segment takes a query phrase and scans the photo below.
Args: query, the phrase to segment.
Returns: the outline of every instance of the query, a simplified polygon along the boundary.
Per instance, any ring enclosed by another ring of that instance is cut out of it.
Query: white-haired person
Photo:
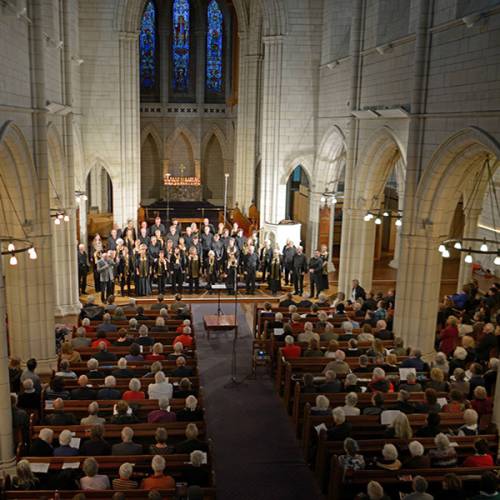
[[[167,327],[165,322],[165,318],[161,316],[158,316],[155,321],[155,326],[153,326],[151,330],[153,333],[160,332],[166,332],[168,331],[168,327]]]
[[[283,355],[286,359],[290,359],[299,358],[301,355],[301,347],[295,344],[294,337],[291,335],[287,335],[285,338],[285,346],[281,349]]]
[[[90,358],[87,362],[87,369],[88,367],[87,377],[90,379],[99,379],[104,378],[104,374],[103,373],[99,371],[99,362],[98,360],[94,358]]]
[[[160,371],[155,374],[154,378],[155,382],[148,385],[148,395],[149,399],[160,399],[162,396],[168,399],[172,399],[173,393],[173,386],[168,380],[163,371]]]
[[[140,380],[136,378],[132,378],[129,383],[129,390],[124,392],[121,398],[126,401],[137,400],[141,400],[145,399],[145,393],[141,389],[141,384]]]
[[[356,406],[358,402],[358,395],[354,392],[349,392],[345,397],[345,404],[342,408],[346,416],[360,416],[360,409]]]
[[[398,458],[398,452],[396,448],[393,444],[385,444],[382,450],[382,457],[378,458],[375,463],[378,468],[389,470],[398,470],[403,466]]]
[[[25,459],[18,461],[16,468],[16,474],[12,478],[11,484],[11,488],[15,490],[34,490],[39,489],[40,483],[39,479],[35,476],[31,470],[31,466],[29,461]]]
[[[316,416],[331,416],[330,401],[325,395],[320,394],[316,398],[315,406],[311,407],[311,415]]]
[[[349,373],[348,375],[347,373],[344,383],[344,391],[342,392],[347,392],[361,393],[362,391],[361,387],[358,383],[358,377],[353,373]]]
[[[436,447],[429,451],[429,455],[431,462],[431,466],[442,467],[454,467],[457,463],[457,453],[455,449],[451,444],[449,438],[445,434],[441,433],[434,438],[434,440]]]
[[[427,468],[431,467],[431,463],[429,455],[425,455],[425,449],[423,445],[418,441],[411,441],[408,446],[408,449],[411,457],[404,461],[404,468]]]
[[[116,378],[125,378],[129,379],[133,377],[134,377],[135,374],[133,370],[132,370],[127,367],[128,363],[126,357],[122,357],[118,360],[117,365],[117,369],[116,369],[112,371],[112,375]]]
[[[338,407],[332,410],[332,414],[334,425],[327,430],[327,436],[328,440],[335,441],[342,441],[351,436],[352,429],[352,425],[348,422],[346,422],[346,416],[342,408]]]
[[[98,474],[99,468],[98,463],[93,457],[89,457],[84,460],[82,469],[85,474],[85,476],[80,479],[80,485],[82,490],[105,490],[110,489],[110,483],[109,479],[107,475]]]
[[[332,371],[336,373],[336,375],[347,375],[351,371],[348,363],[345,361],[346,357],[345,352],[340,349],[338,349],[335,353],[333,360],[328,363],[324,368],[323,373],[325,373],[328,371]]]
[[[39,432],[38,437],[32,441],[29,451],[29,456],[53,456],[53,448],[52,444],[54,433],[52,429],[48,428],[42,428]]]
[[[206,454],[198,449],[190,453],[190,457],[191,467],[187,468],[183,473],[183,479],[191,486],[206,487],[210,485],[210,470],[203,466],[206,462]],[[191,495],[187,496],[191,499]]]
[[[134,432],[132,428],[127,426],[122,429],[121,434],[121,442],[112,445],[112,449],[111,454],[117,456],[140,455],[143,451],[143,447],[141,444],[133,442]]]
[[[170,410],[170,406],[169,399],[165,397],[161,397],[158,401],[158,408],[148,413],[148,423],[155,423],[176,422],[176,413]]]
[[[118,473],[119,473],[119,477],[112,480],[112,485],[113,490],[129,490],[138,488],[138,482],[130,479],[133,473],[133,464],[126,462],[120,465]]]
[[[321,340],[318,334],[314,333],[313,328],[313,323],[308,321],[304,323],[304,328],[303,332],[298,334],[297,339],[298,342],[302,343],[306,343],[310,342],[311,339],[316,338],[317,340]]]
[[[372,392],[384,392],[382,393],[394,392],[394,387],[392,383],[388,380],[387,380],[385,372],[381,367],[377,367],[373,369],[372,375],[372,379],[368,385],[368,390]]]
[[[143,480],[141,484],[141,488],[145,490],[170,490],[175,489],[175,480],[170,476],[164,473],[166,466],[166,462],[163,456],[159,455],[155,455],[151,462],[151,467],[153,471],[153,474]]]
[[[146,355],[145,358],[146,361],[150,361],[152,362],[157,361],[161,361],[165,359],[165,355],[163,353],[163,344],[159,342],[157,342],[151,347],[151,352]]]
[[[463,417],[464,421],[464,425],[460,426],[457,432],[458,436],[477,436],[479,433],[478,423],[479,417],[477,412],[473,409],[469,409],[464,410]]]
[[[204,414],[203,409],[199,407],[198,400],[194,395],[189,395],[185,400],[185,407],[181,410],[177,412],[177,420],[179,421],[194,422],[203,420]]]
[[[152,346],[155,342],[154,338],[150,336],[149,335],[149,330],[147,326],[143,324],[139,327],[138,334],[139,332],[139,337],[136,339],[136,343],[143,346]]]
[[[449,372],[449,365],[447,357],[443,352],[438,352],[435,357],[435,359],[431,364],[431,368],[436,368],[440,369],[446,376]]]
[[[107,375],[104,380],[104,387],[100,389],[97,393],[97,400],[117,400],[121,399],[121,393],[116,387],[116,378],[112,375]]]
[[[170,360],[175,360],[179,357],[181,356],[185,356],[183,343],[179,342],[177,342],[173,344],[173,352],[172,352],[167,355],[167,359]]]
[[[87,417],[83,417],[80,422],[80,425],[90,425],[103,424],[106,422],[105,418],[98,416],[99,409],[99,405],[97,401],[92,401],[88,406],[88,413],[89,413]]]
[[[390,500],[390,497],[386,495],[382,486],[379,482],[373,480],[368,483],[367,488],[367,496],[368,500]]]
[[[59,446],[54,449],[54,456],[76,456],[79,454],[79,450],[70,446],[72,438],[72,432],[66,428],[65,430],[61,431],[59,435],[58,442],[59,440]]]

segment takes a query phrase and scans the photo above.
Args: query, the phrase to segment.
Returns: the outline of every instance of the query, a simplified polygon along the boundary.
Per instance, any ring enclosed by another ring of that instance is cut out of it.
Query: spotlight
[[[385,211],[384,211],[382,215],[384,216],[382,217],[389,217],[389,212]]]
[[[445,249],[443,253],[442,251],[442,257],[444,258],[448,258],[450,257],[450,253],[448,249]]]

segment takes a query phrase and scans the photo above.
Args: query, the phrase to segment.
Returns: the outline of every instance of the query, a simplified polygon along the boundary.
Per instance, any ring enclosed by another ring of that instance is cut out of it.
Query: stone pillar
[[[238,106],[238,121],[236,135],[236,165],[234,171],[235,176],[234,191],[234,198],[244,210],[249,207],[253,199],[255,191],[256,145],[257,140],[260,78],[262,63],[262,55],[249,53],[249,42],[247,36],[240,33],[241,52],[245,54],[240,59],[239,97]]]
[[[261,223],[267,222],[276,223],[284,217],[284,202],[280,208],[280,191],[283,191],[280,181],[281,166],[280,161],[280,132],[281,110],[282,75],[283,53],[284,36],[263,36],[264,50],[264,65],[262,107],[262,145],[261,182],[259,208],[261,215]]]
[[[317,193],[310,192],[309,205],[309,232],[307,240],[309,244],[305,251],[306,255],[312,256],[314,252],[318,247],[319,233],[320,212],[321,204],[321,195]]]
[[[34,245],[38,256],[37,260],[30,260],[27,254],[19,254],[18,259],[18,265],[14,267],[9,266],[5,269],[7,297],[7,310],[9,321],[9,335],[10,353],[25,361],[32,357],[36,358],[41,372],[47,372],[56,366],[56,361],[54,327],[54,279],[52,269],[52,236],[50,234],[41,236],[28,235]]]
[[[113,179],[114,197],[114,220],[120,227],[124,227],[130,219],[136,222],[137,216],[137,209],[141,198],[140,145],[140,106],[138,32],[120,32],[119,45],[120,91],[120,136],[121,158],[121,174],[118,180]]]
[[[0,417],[2,424],[0,431],[0,469],[2,471],[14,466],[15,462],[15,458],[12,425],[12,416],[10,400],[10,390],[8,366],[8,353],[6,323],[5,290],[2,266],[4,258],[0,256]]]
[[[403,338],[406,345],[420,348],[425,355],[434,353],[434,343],[442,267],[442,259],[438,250],[439,240],[425,235],[408,234],[403,224],[401,236],[401,251],[397,282],[397,293],[394,328],[395,333]]]

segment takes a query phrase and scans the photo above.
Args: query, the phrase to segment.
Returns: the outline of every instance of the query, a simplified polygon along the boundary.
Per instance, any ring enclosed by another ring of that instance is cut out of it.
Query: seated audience
[[[311,339],[309,342],[308,347],[304,352],[304,357],[323,357],[323,352],[320,348],[320,344],[318,340],[316,339]]]
[[[440,426],[441,419],[439,413],[428,413],[426,421],[426,425],[419,428],[416,433],[416,437],[435,437],[442,432]]]
[[[149,399],[159,399],[162,397],[166,397],[167,399],[171,399],[173,395],[173,386],[168,380],[163,372],[161,370],[154,375],[155,382],[148,385],[148,395]]]
[[[427,367],[426,363],[421,359],[422,355],[421,351],[418,349],[412,349],[408,358],[401,363],[401,368],[414,368],[418,372],[425,371]]]
[[[177,412],[177,421],[183,421],[192,422],[199,421],[203,420],[204,412],[203,414],[203,409],[199,408],[197,399],[194,395],[190,395],[186,397],[185,403],[185,407],[181,410]]]
[[[391,425],[389,425],[387,429],[385,434],[387,437],[401,439],[409,441],[413,436],[413,432],[408,419],[407,415],[404,413],[398,413],[394,419]]]
[[[116,378],[125,378],[129,379],[134,377],[135,374],[134,371],[127,368],[127,360],[123,357],[118,360],[117,367],[118,368],[112,371],[112,375]]]
[[[50,381],[49,386],[45,390],[45,400],[50,400],[61,399],[66,400],[70,399],[70,392],[65,389],[64,378],[56,376]]]
[[[87,456],[99,456],[110,455],[111,451],[111,445],[103,438],[104,434],[104,427],[100,424],[96,424],[91,427],[89,433],[89,439],[84,440],[81,444],[80,449],[80,454]]]
[[[373,369],[372,378],[368,386],[368,390],[372,392],[381,392],[385,393],[390,392],[394,392],[394,388],[392,383],[386,379],[385,371],[382,368],[378,367]]]
[[[408,374],[407,372],[406,382],[401,383],[400,385],[400,389],[405,390],[408,392],[422,392],[423,390],[421,384],[417,382],[417,378],[415,373],[411,372],[409,372]]]
[[[440,368],[432,367],[430,374],[430,380],[425,384],[427,388],[433,389],[437,392],[448,392],[449,388],[449,384],[444,380],[445,376],[445,372],[443,372]]]
[[[134,343],[129,346],[129,352],[125,357],[126,361],[131,363],[136,362],[142,361],[145,359],[144,358],[141,353],[141,348],[138,343]]]
[[[133,342],[133,338],[129,337],[128,334],[127,330],[125,328],[121,328],[118,332],[118,337],[112,343],[113,346],[118,347],[125,347],[130,346]]]
[[[61,360],[65,360],[72,364],[81,362],[81,357],[78,351],[74,350],[73,345],[69,342],[63,342],[61,346],[61,352],[60,356]]]
[[[451,446],[449,439],[445,434],[441,433],[434,438],[436,448],[429,451],[429,455],[431,462],[432,466],[443,467],[451,467],[457,465],[457,454],[455,448]]]
[[[44,421],[46,425],[58,426],[75,425],[77,424],[77,419],[73,413],[69,413],[64,411],[64,401],[59,398],[53,401],[53,411],[45,416]]]
[[[39,410],[41,402],[40,393],[36,392],[32,378],[26,378],[21,383],[23,391],[21,393],[18,397],[18,407],[27,410]]]
[[[339,464],[343,467],[344,471],[350,470],[355,471],[360,470],[365,468],[365,461],[363,455],[359,454],[359,448],[358,444],[354,439],[350,438],[345,438],[343,446],[345,454],[339,455],[338,460]]]
[[[193,345],[193,338],[191,334],[191,328],[187,326],[185,328],[184,326],[182,333],[176,337],[175,336],[174,343],[174,344],[178,342],[182,344],[184,348],[191,348]]]
[[[85,375],[81,375],[78,379],[78,388],[71,390],[71,399],[78,400],[92,400],[96,399],[96,392],[89,384],[89,378]]]
[[[164,345],[159,342],[158,342],[153,345],[151,352],[145,356],[145,360],[148,361],[161,361],[165,359],[165,355],[163,353],[163,346]],[[182,343],[181,346],[182,348]]]
[[[318,391],[324,393],[338,393],[342,391],[342,385],[341,381],[337,379],[337,376],[335,372],[331,370],[327,370],[325,373],[325,379],[323,383],[319,386]],[[317,392],[316,388],[313,392]]]
[[[166,429],[162,427],[158,427],[155,433],[155,443],[149,446],[149,453],[155,455],[163,455],[168,454],[173,452],[172,448],[167,445],[168,435]]]
[[[104,378],[104,374],[100,371],[99,370],[99,362],[96,358],[92,358],[87,361],[87,367],[89,371],[87,373],[87,377],[90,379],[99,379]]]
[[[449,396],[449,402],[442,407],[442,412],[447,413],[462,413],[468,408],[468,403],[465,399],[463,393],[456,390],[451,390]]]
[[[141,389],[141,381],[137,378],[132,378],[129,383],[129,390],[124,392],[121,398],[126,401],[137,400],[141,400],[145,399],[145,393]]]
[[[84,326],[76,328],[75,336],[71,340],[71,344],[74,349],[80,349],[89,347],[91,343],[91,339],[85,336],[86,330]],[[87,319],[89,318],[84,318]]]
[[[325,367],[323,373],[330,370],[334,372],[338,375],[346,375],[351,371],[349,365],[345,361],[346,356],[344,351],[340,350],[340,349],[335,352],[335,356],[333,361],[329,362]]]
[[[141,325],[138,330],[139,336],[136,340],[136,343],[143,346],[152,346],[155,342],[154,338],[149,336],[149,331],[147,326],[145,325]]]
[[[460,426],[458,430],[458,436],[471,436],[478,435],[479,431],[478,426],[478,413],[473,409],[466,409],[463,415],[464,421],[464,425]]]
[[[116,379],[113,375],[108,375],[104,380],[104,388],[99,389],[97,393],[97,400],[117,400],[121,399],[121,393],[116,387]]]
[[[155,325],[151,330],[153,333],[158,332],[167,332],[169,328],[165,325],[165,321],[164,317],[158,316],[155,321]]]
[[[346,416],[356,416],[360,415],[360,409],[356,407],[356,406],[358,402],[358,397],[356,393],[354,392],[349,392],[345,397],[345,404],[342,408]]]
[[[184,480],[190,485],[194,485],[198,486],[203,487],[209,486],[210,482],[210,471],[206,468],[202,467],[203,463],[205,459],[205,454],[198,450],[194,450],[196,451],[191,452],[190,457],[191,467],[187,469],[183,474]]]
[[[187,362],[185,358],[183,356],[179,356],[176,360],[176,367],[173,371],[172,369],[171,375],[174,377],[189,377],[193,375],[193,368],[188,366],[187,367]]]
[[[282,349],[282,353],[285,359],[289,359],[298,358],[301,356],[301,347],[294,344],[294,338],[290,335],[285,336],[285,345]]]
[[[110,483],[109,479],[107,475],[102,475],[98,474],[98,464],[94,457],[90,457],[85,459],[82,468],[85,476],[80,479],[80,485],[82,490],[103,490],[110,489]]]
[[[314,381],[314,376],[310,373],[305,373],[303,377],[303,382],[301,390],[302,393],[316,393],[318,389],[317,388]]]
[[[108,351],[108,346],[105,342],[101,341],[97,345],[98,352],[94,354],[94,358],[99,362],[104,363],[110,363],[116,361],[116,354]]]
[[[167,357],[168,360],[175,360],[180,356],[185,356],[184,351],[184,347],[182,343],[178,342],[173,344],[173,352],[168,354]]]
[[[433,496],[427,493],[428,486],[428,482],[424,477],[420,476],[415,476],[412,482],[412,486],[413,492],[404,497],[408,500],[433,500]]]
[[[346,438],[350,436],[352,429],[352,425],[348,422],[346,422],[346,416],[343,409],[339,407],[332,410],[332,414],[334,425],[327,430],[327,439],[333,441],[345,440]]]
[[[89,404],[88,409],[89,416],[83,417],[80,422],[80,425],[90,425],[103,424],[106,422],[105,418],[99,417],[98,413],[99,411],[99,406],[97,402],[98,401],[94,401]]]
[[[485,388],[481,386],[477,386],[474,390],[474,398],[471,402],[471,406],[478,414],[480,419],[484,415],[488,415],[492,414],[493,408],[493,404],[492,400],[488,396],[487,392]]]
[[[353,373],[349,373],[346,377],[344,383],[344,392],[351,392],[358,393],[362,392],[361,386],[358,385],[358,380],[357,376]]]
[[[464,369],[460,368],[456,368],[453,372],[453,374],[450,378],[450,391],[457,391],[463,394],[468,394],[470,389],[469,383],[466,379],[466,374]]]
[[[55,374],[55,378],[70,379],[76,379],[77,377],[76,373],[70,368],[70,364],[68,361],[64,360],[59,363],[59,369]]]
[[[366,406],[363,410],[363,415],[380,415],[384,409],[384,398],[382,393],[377,392],[372,395],[371,400],[371,406]]]
[[[28,460],[23,459],[18,462],[16,466],[16,474],[12,477],[11,484],[11,488],[15,490],[35,490],[40,488],[40,483],[39,479],[35,476],[31,470],[31,466]]]
[[[482,439],[477,439],[474,444],[475,454],[466,458],[463,464],[464,467],[490,467],[494,466],[494,461],[492,456],[489,452],[489,448],[487,440]]]
[[[185,433],[186,439],[175,446],[175,453],[188,454],[196,450],[207,451],[207,444],[203,442],[198,439],[199,431],[197,426],[193,423],[187,424]]]
[[[44,428],[39,431],[38,437],[33,440],[30,447],[29,451],[29,455],[38,457],[43,456],[53,456],[53,448],[52,444],[54,432],[49,428]]]
[[[151,467],[153,471],[152,475],[144,479],[141,484],[141,488],[145,490],[151,490],[155,489],[162,490],[175,489],[175,480],[170,476],[164,474],[166,463],[164,457],[160,455],[155,455],[151,462]]]
[[[111,454],[114,455],[126,456],[129,455],[139,455],[143,453],[143,448],[141,444],[133,442],[134,432],[132,428],[128,427],[124,427],[121,432],[121,443],[113,444],[111,450]]]
[[[54,456],[76,456],[79,454],[79,450],[70,446],[72,438],[72,432],[66,429],[60,432],[58,440],[60,445],[54,449]]]
[[[479,494],[470,498],[470,500],[500,500],[500,493],[498,490],[498,476],[492,471],[485,471],[481,476],[480,484],[479,489]]]
[[[127,402],[121,399],[115,406],[113,415],[109,423],[116,424],[126,424],[137,423],[138,419],[133,413]]]
[[[311,415],[316,416],[327,416],[331,415],[330,402],[326,396],[322,395],[318,395],[316,398],[316,403],[311,409]]]
[[[148,415],[148,423],[153,423],[172,422],[176,421],[176,413],[170,410],[169,399],[165,397],[161,397],[158,402],[159,409],[151,411]]]
[[[423,445],[417,441],[413,441],[408,444],[408,449],[410,453],[410,457],[404,463],[404,468],[429,468],[431,465],[430,457],[424,454],[425,450]]]
[[[113,490],[129,490],[138,488],[139,485],[138,482],[130,479],[133,473],[133,464],[126,462],[121,464],[119,468],[119,477],[112,480],[112,486]]]
[[[391,444],[385,444],[382,450],[382,457],[376,460],[375,465],[380,468],[388,470],[398,470],[403,466],[398,458],[398,452],[395,446]]]

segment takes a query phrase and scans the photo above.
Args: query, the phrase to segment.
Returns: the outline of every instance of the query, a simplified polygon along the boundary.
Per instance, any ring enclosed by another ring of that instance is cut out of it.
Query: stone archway
[[[438,250],[438,246],[443,236],[449,234],[452,217],[457,203],[469,184],[474,183],[474,179],[486,156],[490,156],[496,163],[497,169],[500,156],[500,144],[484,131],[474,127],[470,127],[459,131],[437,148],[421,176],[415,199],[415,205],[405,212],[401,238],[401,253],[397,284],[397,296],[395,322],[395,331],[400,333],[409,344],[418,346],[426,353],[432,353],[439,298],[442,263],[441,255]]]

